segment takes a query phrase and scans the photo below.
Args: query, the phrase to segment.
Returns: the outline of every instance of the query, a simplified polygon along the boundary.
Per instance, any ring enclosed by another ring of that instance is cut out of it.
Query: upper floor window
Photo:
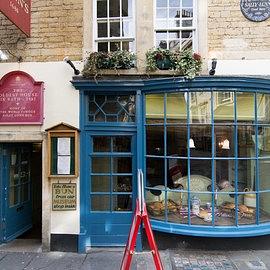
[[[95,15],[96,19],[95,28],[95,46],[97,51],[104,51],[104,52],[120,50],[134,51],[135,37],[134,23],[133,6],[133,0],[95,0],[96,8]]]
[[[156,0],[156,5],[155,9],[156,13],[155,20],[155,46],[159,48],[172,50],[173,51],[177,50],[190,49],[196,50],[194,39],[195,39],[196,29],[196,21],[195,4],[196,0]]]

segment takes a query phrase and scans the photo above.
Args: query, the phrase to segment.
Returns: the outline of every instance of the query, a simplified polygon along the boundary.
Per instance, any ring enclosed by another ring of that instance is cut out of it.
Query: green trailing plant
[[[155,71],[159,69],[164,69],[173,70],[177,73],[183,75],[189,79],[193,78],[201,72],[202,64],[202,60],[200,54],[194,53],[190,49],[177,52],[172,52],[168,50],[159,48],[155,48],[147,51],[146,56],[146,67],[147,71]]]
[[[136,58],[135,54],[128,51],[122,50],[124,51],[102,52],[92,52],[87,59],[83,69],[82,73],[84,77],[89,77],[98,74],[99,70],[104,69],[129,69],[133,67],[134,67]]]

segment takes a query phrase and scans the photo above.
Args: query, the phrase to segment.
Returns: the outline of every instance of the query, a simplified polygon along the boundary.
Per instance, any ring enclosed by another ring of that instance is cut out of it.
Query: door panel
[[[3,240],[6,242],[14,239],[32,227],[32,214],[31,191],[30,161],[31,150],[31,146],[26,144],[5,144],[3,147],[3,161],[2,182],[4,189],[4,201],[2,210],[5,223],[3,230]]]
[[[103,134],[101,135],[90,135],[87,137],[88,145],[88,174],[86,187],[88,191],[87,193],[86,205],[87,233],[90,237],[90,246],[121,246],[125,245],[129,231],[134,203],[134,178],[136,169],[135,142],[135,134],[125,135]]]

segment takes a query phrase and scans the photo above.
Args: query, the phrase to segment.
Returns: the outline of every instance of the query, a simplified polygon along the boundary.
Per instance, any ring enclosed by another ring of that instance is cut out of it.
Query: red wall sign
[[[22,31],[28,36],[30,36],[31,10],[31,0],[0,0],[0,11],[11,21]]]
[[[20,71],[14,71],[5,75],[0,81],[0,125],[30,124],[34,124],[41,125],[43,122],[43,82],[37,82],[28,74],[24,72]]]

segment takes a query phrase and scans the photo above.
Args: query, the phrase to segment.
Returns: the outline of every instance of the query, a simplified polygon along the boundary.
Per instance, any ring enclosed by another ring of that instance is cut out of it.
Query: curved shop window
[[[243,90],[197,91],[185,92],[151,93],[145,95],[145,144],[146,199],[148,211],[152,220],[172,224],[176,228],[179,224],[190,225],[210,226],[216,228],[223,226],[230,226],[259,225],[270,221],[270,94],[256,91],[252,92]]]

